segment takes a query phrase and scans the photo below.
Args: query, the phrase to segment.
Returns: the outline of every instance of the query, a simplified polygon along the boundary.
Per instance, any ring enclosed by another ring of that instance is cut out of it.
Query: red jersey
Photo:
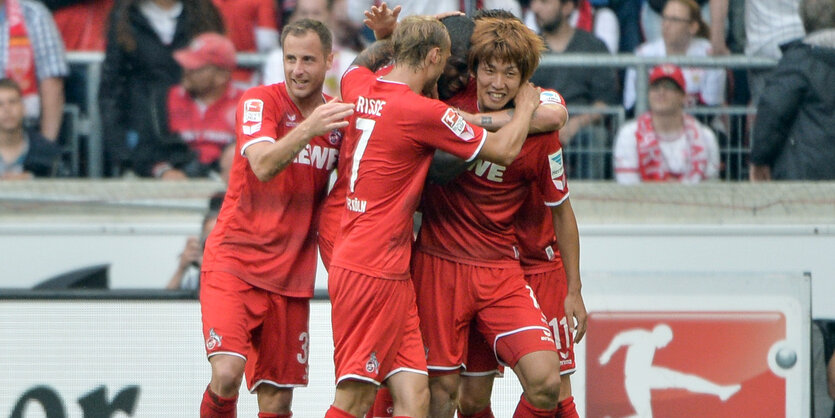
[[[243,91],[229,84],[225,94],[207,107],[201,105],[197,102],[179,85],[172,88],[169,92],[168,100],[169,118],[169,127],[172,132],[178,133],[187,144],[198,154],[198,158],[201,164],[210,164],[218,160],[224,147],[235,140],[235,111]]]
[[[422,224],[417,243],[420,250],[433,255],[463,263],[485,266],[519,266],[519,252],[513,224],[517,213],[529,191],[531,183],[537,185],[542,192],[541,205],[558,205],[567,197],[568,193],[562,158],[562,151],[557,132],[530,135],[525,142],[520,153],[511,165],[506,167],[495,163],[479,160],[469,166],[468,170],[445,186],[428,185],[423,197]],[[542,103],[562,103],[562,99],[555,91],[544,91],[541,95]],[[477,97],[473,94],[469,103],[461,101],[460,106],[464,111],[477,112]]]
[[[532,186],[528,195],[516,215],[514,225],[519,248],[520,262],[526,274],[533,274],[562,269],[562,262],[553,225],[552,213],[548,207],[542,204],[544,199],[537,186]]]
[[[464,159],[471,160],[477,156],[488,134],[479,127],[470,125],[453,109],[439,101],[427,98],[415,93],[405,84],[380,79],[368,69],[354,66],[346,72],[341,84],[343,102],[355,104],[355,112],[349,119],[349,125],[346,129],[343,156],[348,166],[337,174],[348,177],[348,188],[339,231],[335,244],[332,265],[372,276],[391,279],[408,279],[412,234],[412,216],[417,206],[434,150],[438,148]]]
[[[339,231],[341,218],[344,210],[349,177],[338,175],[323,205],[320,221],[319,234],[321,238],[333,244]],[[338,160],[337,169],[337,173],[345,172],[348,168],[348,162],[346,158],[342,158]],[[379,69],[374,73],[378,76],[382,76],[390,73],[393,67],[390,64]]]
[[[275,142],[283,137],[303,120],[301,113],[287,94],[284,83],[247,89],[239,104],[236,117],[236,153],[231,170],[230,181],[217,223],[206,244],[202,271],[225,271],[257,287],[291,297],[312,297],[316,264],[316,232],[319,206],[325,195],[330,172],[336,165],[342,134],[337,130],[313,139],[284,170],[267,182],[259,181],[243,156],[246,147],[259,142]],[[323,103],[331,99],[323,94]]]

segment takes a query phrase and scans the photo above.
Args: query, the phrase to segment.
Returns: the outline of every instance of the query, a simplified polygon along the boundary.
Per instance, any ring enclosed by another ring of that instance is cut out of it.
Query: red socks
[[[579,418],[575,405],[573,396],[571,396],[559,402],[558,411],[556,417],[559,418]]]
[[[522,395],[512,418],[550,418],[554,417],[558,410],[557,408],[548,410],[537,408],[530,404],[524,396]]]
[[[494,418],[490,404],[487,407],[480,411],[472,415],[465,415],[458,411],[458,418]]]
[[[201,418],[236,418],[236,405],[238,397],[237,396],[230,398],[223,398],[212,392],[208,385],[204,393],[200,409],[200,414]]]
[[[371,408],[366,415],[366,418],[386,418],[393,417],[393,399],[389,391],[386,387],[380,387],[376,394],[375,400]]]
[[[335,406],[331,405],[325,415],[325,418],[355,418],[354,416],[342,410],[335,407]]]
[[[259,412],[258,414],[258,418],[291,418],[292,416],[292,412],[288,414],[281,414],[265,412]]]

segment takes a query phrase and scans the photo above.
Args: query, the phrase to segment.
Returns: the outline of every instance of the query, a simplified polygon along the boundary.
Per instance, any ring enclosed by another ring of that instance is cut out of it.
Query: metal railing
[[[719,67],[733,69],[765,69],[773,67],[777,62],[773,60],[736,55],[713,57],[695,57],[681,56],[659,57],[639,57],[632,54],[545,54],[539,66],[546,67],[603,67],[621,69],[632,67],[636,68],[636,102],[635,113],[639,114],[647,109],[648,72],[651,67],[663,63],[671,63],[685,67]],[[104,151],[101,120],[98,108],[98,89],[101,78],[101,66],[105,55],[97,52],[71,52],[67,54],[69,63],[74,66],[84,66],[87,77],[86,94],[86,104],[80,115],[79,134],[86,138],[86,158],[87,176],[93,178],[103,177],[103,161]],[[602,110],[595,108],[572,108],[572,111],[581,113],[594,112],[602,113],[606,129],[610,131],[609,146],[616,130],[612,131],[612,126],[620,127],[623,120],[617,116],[624,109],[616,107]],[[261,54],[241,53],[237,55],[239,65],[250,68],[257,68],[264,64],[266,56]],[[727,165],[741,161],[742,153],[748,150],[740,143],[727,149],[723,148],[723,157]],[[709,111],[698,110],[698,112],[713,112],[717,114],[738,115],[742,114],[753,115],[757,111],[752,108],[719,107]],[[594,154],[590,156],[598,159],[601,155],[611,157],[611,149],[603,150],[599,148],[587,151]],[[735,156],[728,153],[733,151],[741,154]],[[568,143],[566,150],[572,148]],[[692,113],[697,114],[695,108]]]

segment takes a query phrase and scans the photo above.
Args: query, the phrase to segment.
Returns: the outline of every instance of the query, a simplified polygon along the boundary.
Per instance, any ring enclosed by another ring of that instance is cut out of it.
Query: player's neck
[[[291,94],[290,97],[293,102],[299,110],[302,116],[306,118],[320,105],[324,104],[323,94],[321,89],[303,98],[295,96]]]
[[[404,83],[414,92],[418,94],[421,94],[427,81],[427,77],[425,69],[417,69],[403,65],[403,66],[395,64],[391,72],[381,78],[388,81]]]

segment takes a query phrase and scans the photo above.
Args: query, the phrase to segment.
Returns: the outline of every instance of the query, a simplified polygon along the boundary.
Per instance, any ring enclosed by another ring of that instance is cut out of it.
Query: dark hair
[[[473,16],[473,20],[478,20],[486,18],[505,19],[514,19],[519,20],[519,18],[509,11],[504,9],[478,9]]]
[[[466,61],[471,44],[471,38],[475,25],[472,19],[462,15],[453,15],[441,19],[441,22],[446,28],[450,38],[451,44],[450,52],[452,56],[460,57]]]
[[[831,0],[802,0],[799,7],[799,13],[807,34],[824,29],[835,28],[835,1]]]
[[[0,81],[0,89],[8,89],[16,91],[18,95],[22,96],[22,90],[19,84],[14,80],[10,78],[2,78]]]
[[[319,38],[325,58],[332,52],[332,36],[330,31],[325,24],[319,21],[310,19],[302,19],[289,24],[288,24],[283,28],[280,39],[281,45],[283,49],[286,37],[290,35],[297,36],[303,36],[308,32],[314,32]]]
[[[187,39],[191,40],[198,34],[205,32],[225,33],[222,17],[217,9],[210,0],[180,0],[183,6],[184,26],[186,30]],[[125,50],[130,52],[136,50],[136,41],[134,31],[130,20],[129,11],[130,7],[137,7],[142,0],[119,0],[114,7],[114,14],[110,17],[116,19],[115,26],[116,42]]]

